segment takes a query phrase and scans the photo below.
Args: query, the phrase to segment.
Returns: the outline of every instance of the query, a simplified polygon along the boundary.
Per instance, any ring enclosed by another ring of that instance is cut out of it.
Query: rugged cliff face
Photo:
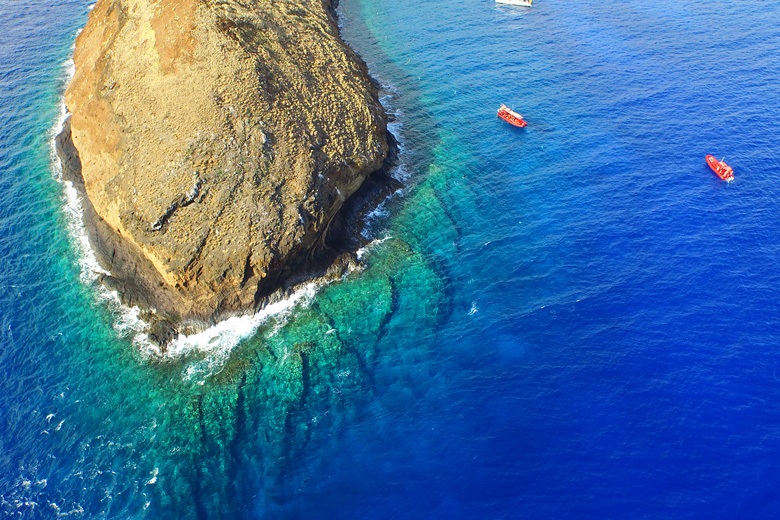
[[[188,319],[205,320],[254,305],[320,253],[331,221],[370,173],[380,169],[388,154],[386,119],[363,62],[340,40],[329,0],[98,0],[75,46],[75,75],[66,93],[66,105],[72,116],[60,139],[66,171],[81,179],[91,206],[85,209],[95,246],[112,274],[109,280],[130,303],[139,303],[170,323]]]

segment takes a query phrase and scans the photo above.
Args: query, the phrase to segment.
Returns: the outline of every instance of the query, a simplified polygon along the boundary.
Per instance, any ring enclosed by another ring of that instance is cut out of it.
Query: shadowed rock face
[[[340,40],[329,0],[98,0],[77,42],[74,58],[77,71],[65,95],[71,121],[60,139],[65,166],[80,182],[88,198],[85,214],[95,247],[112,274],[107,281],[117,287],[127,302],[155,310],[158,317],[168,321],[212,319],[232,311],[250,308],[321,252],[329,226],[345,202],[369,174],[380,169],[388,154],[385,116],[363,62]]]

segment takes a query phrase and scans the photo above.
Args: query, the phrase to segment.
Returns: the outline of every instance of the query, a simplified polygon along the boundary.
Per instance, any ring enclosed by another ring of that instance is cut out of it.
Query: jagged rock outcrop
[[[112,275],[107,280],[129,301],[153,310],[166,324],[191,319],[206,321],[254,305],[319,254],[331,222],[368,175],[380,169],[388,154],[386,119],[365,65],[341,40],[329,0],[98,0],[75,46],[75,74],[64,98],[71,117],[59,141],[65,169],[80,181],[88,199],[85,213],[92,241]]]

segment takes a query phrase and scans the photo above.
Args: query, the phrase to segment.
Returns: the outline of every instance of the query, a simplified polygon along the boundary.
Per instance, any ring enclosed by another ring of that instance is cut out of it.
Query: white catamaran
[[[528,7],[532,6],[532,1],[534,0],[496,0],[496,3],[512,5],[521,6],[528,6]]]

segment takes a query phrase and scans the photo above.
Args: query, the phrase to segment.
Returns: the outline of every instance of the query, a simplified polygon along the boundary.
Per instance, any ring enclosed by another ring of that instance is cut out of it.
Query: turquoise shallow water
[[[49,0],[35,4],[7,3],[0,8],[0,505],[1,515],[29,519],[68,514],[88,518],[413,518],[436,517],[489,518],[775,518],[780,511],[775,461],[780,443],[777,379],[780,323],[777,152],[780,130],[773,116],[780,98],[780,8],[769,2],[649,1],[602,2],[538,0],[532,10],[497,6],[490,2],[343,0],[340,7],[343,34],[367,62],[381,85],[401,143],[406,193],[387,202],[371,229],[378,242],[366,254],[366,268],[262,324],[255,334],[228,351],[192,349],[173,359],[159,359],[140,348],[98,288],[82,280],[78,243],[62,189],[51,170],[50,143],[73,37],[86,18],[88,2]],[[727,157],[737,175],[731,186],[719,181],[702,162],[705,152]],[[525,131],[508,127],[494,117],[502,101],[521,111],[530,123]]]

